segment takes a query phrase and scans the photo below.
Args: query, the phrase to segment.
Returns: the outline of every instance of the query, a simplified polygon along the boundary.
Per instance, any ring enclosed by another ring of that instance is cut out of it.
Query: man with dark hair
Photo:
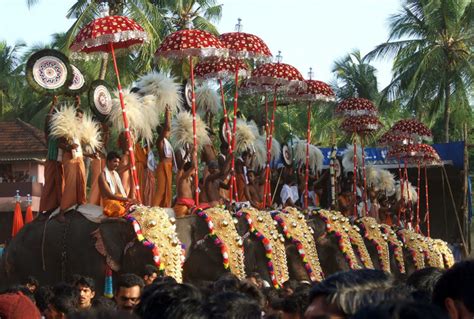
[[[239,318],[254,319],[258,319],[262,318],[262,310],[256,302],[243,294],[235,292],[224,292],[212,296],[206,306],[207,311],[209,318],[222,318],[235,319]]]
[[[118,309],[120,309],[131,313],[140,301],[142,290],[144,286],[144,282],[140,277],[134,274],[126,273],[128,274],[122,274],[117,281],[116,290],[115,288],[114,298],[116,302]]]
[[[443,269],[432,267],[428,267],[416,271],[411,274],[407,279],[407,284],[415,289],[415,296],[417,300],[424,301],[428,303],[431,302],[433,291],[436,284],[441,277],[445,272]]]
[[[153,202],[153,206],[166,207],[171,207],[172,193],[172,183],[173,175],[172,177],[173,165],[173,148],[171,144],[168,140],[170,138],[171,126],[171,111],[167,105],[165,112],[165,119],[164,126],[159,131],[159,136],[156,142],[156,145],[160,161],[156,171],[157,187]]]
[[[31,276],[28,276],[27,279],[24,284],[29,291],[33,294],[34,294],[36,290],[37,290],[39,286],[39,282],[38,281],[35,277]]]
[[[120,155],[117,153],[112,151],[107,154],[107,159],[106,166],[99,177],[99,187],[103,204],[103,209],[104,215],[111,217],[118,217],[123,216],[126,212],[126,204],[136,202],[132,199],[128,198],[125,190],[117,170],[120,163]]]
[[[75,282],[75,286],[78,290],[79,294],[79,308],[82,310],[86,310],[91,308],[92,304],[92,300],[95,296],[95,283],[93,279],[89,277],[82,276]]]
[[[310,303],[305,313],[305,319],[319,318],[325,316],[334,316],[343,318],[354,314],[360,309],[366,305],[380,303],[384,298],[384,292],[393,287],[394,279],[390,275],[379,270],[363,269],[336,273],[328,277],[311,289],[309,298]]]
[[[147,264],[146,266],[145,264],[144,270],[142,273],[142,277],[144,281],[145,285],[149,285],[153,283],[153,282],[158,276],[159,271],[157,267],[153,265],[149,264]]]
[[[45,312],[46,319],[62,319],[67,318],[67,316],[78,310],[78,301],[79,299],[77,290],[75,287],[65,284],[59,284],[53,288],[54,296],[50,301],[48,308]]]
[[[452,268],[447,270],[445,274],[441,276],[436,285],[433,292],[433,303],[445,309],[451,319],[455,319],[474,318],[474,260],[466,260],[455,264]]]

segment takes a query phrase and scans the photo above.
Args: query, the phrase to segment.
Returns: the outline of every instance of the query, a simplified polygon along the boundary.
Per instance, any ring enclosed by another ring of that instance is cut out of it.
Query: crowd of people
[[[99,295],[94,280],[84,276],[76,275],[67,283],[61,282],[52,287],[42,285],[32,277],[21,285],[12,287],[0,294],[0,319],[29,319],[44,318],[48,319],[117,318],[139,318],[143,319],[162,318],[188,318],[203,319],[207,318],[252,319],[256,318],[307,319],[352,318],[357,319],[375,318],[385,319],[439,319],[461,319],[474,318],[474,260],[466,260],[458,263],[448,270],[429,268],[416,271],[404,280],[397,280],[391,275],[379,270],[364,269],[336,273],[317,283],[299,282],[290,279],[279,289],[273,288],[256,273],[248,275],[244,281],[229,273],[214,282],[203,282],[198,285],[177,282],[171,277],[160,276],[158,270],[153,265],[146,265],[140,275],[127,273],[119,276],[114,284],[114,295],[110,299]]]

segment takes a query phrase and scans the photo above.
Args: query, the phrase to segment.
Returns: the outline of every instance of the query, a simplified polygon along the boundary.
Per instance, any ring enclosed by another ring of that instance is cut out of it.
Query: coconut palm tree
[[[437,114],[442,108],[444,139],[448,143],[450,134],[450,115],[457,106],[452,100],[468,102],[472,91],[472,86],[474,78],[473,57],[474,37],[474,3],[469,0],[444,0],[440,1],[422,0],[405,0],[401,11],[390,18],[390,34],[387,42],[379,45],[366,56],[368,60],[383,57],[395,57],[393,68],[394,76],[386,91],[390,95],[396,97],[402,97],[417,110],[427,110],[431,114]]]
[[[16,104],[17,95],[16,93],[21,86],[20,83],[22,81],[21,72],[22,68],[20,67],[21,61],[21,57],[18,51],[25,46],[23,43],[18,43],[10,47],[5,41],[0,41],[0,116],[3,117],[5,113],[7,113],[13,110]]]

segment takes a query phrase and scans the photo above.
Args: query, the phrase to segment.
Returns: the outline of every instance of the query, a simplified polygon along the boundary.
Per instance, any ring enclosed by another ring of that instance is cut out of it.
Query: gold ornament
[[[374,218],[370,217],[364,217],[357,220],[358,226],[363,226],[364,236],[367,240],[371,241],[376,247],[378,257],[382,270],[389,273],[391,272],[390,265],[389,250],[388,245],[383,235],[378,226],[378,224]]]
[[[383,234],[384,234],[384,238],[387,242],[390,248],[392,248],[394,256],[398,266],[400,273],[404,274],[406,273],[404,257],[403,250],[403,243],[397,238],[396,234],[392,228],[388,225],[384,224],[380,224],[380,229]]]

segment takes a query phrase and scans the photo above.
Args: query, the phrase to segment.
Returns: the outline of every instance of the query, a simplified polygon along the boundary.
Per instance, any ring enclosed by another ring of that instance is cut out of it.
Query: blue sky
[[[355,49],[360,49],[363,55],[369,52],[374,46],[387,40],[388,32],[388,17],[400,10],[401,0],[333,0],[329,1],[311,0],[220,0],[224,5],[223,16],[218,26],[220,32],[233,31],[238,17],[242,18],[243,31],[258,35],[264,40],[275,55],[281,49],[284,62],[296,66],[306,78],[309,67],[313,67],[316,79],[327,81],[332,80],[331,68],[334,61]],[[40,42],[48,42],[52,33],[66,31],[73,21],[65,18],[67,11],[75,1],[71,0],[40,0],[39,4],[28,10],[25,0],[0,0],[2,9],[0,13],[0,38],[12,44],[19,40],[32,44]],[[379,61],[372,64],[378,69],[379,86],[383,87],[390,82],[391,61]]]

